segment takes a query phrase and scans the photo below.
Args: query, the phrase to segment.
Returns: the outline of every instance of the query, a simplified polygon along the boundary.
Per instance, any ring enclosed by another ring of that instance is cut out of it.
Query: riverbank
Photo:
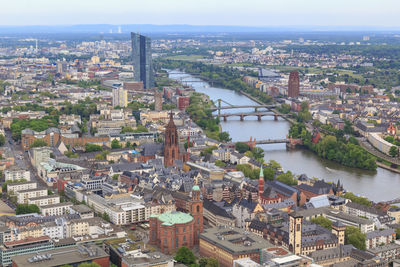
[[[393,168],[389,166],[382,162],[377,161],[376,163],[378,167],[383,168],[392,172],[399,173],[400,175],[400,170],[395,168]]]
[[[287,150],[285,144],[270,144],[258,146],[265,150],[264,157],[265,162],[272,160],[279,162],[284,170],[289,170],[293,173],[300,174],[306,174],[309,178],[316,177],[319,179],[323,179],[327,182],[337,183],[339,179],[347,190],[356,194],[364,196],[376,202],[394,199],[399,196],[398,188],[400,188],[400,174],[380,167],[375,171],[368,171],[356,168],[350,168],[328,160],[323,159],[311,151],[304,149],[295,149]],[[226,121],[221,121],[220,126],[222,130],[228,132],[233,142],[249,140],[251,136],[257,140],[268,139],[278,139],[285,138],[290,127],[290,123],[285,120],[274,121],[273,117],[265,117],[261,122],[253,117],[249,117],[242,121],[237,117],[231,117]],[[209,96],[211,100],[215,102],[219,99],[223,100],[234,105],[255,105],[259,103],[236,91],[215,87],[205,82],[201,83],[199,78],[191,76],[187,74],[171,74],[170,78],[177,80],[197,81],[192,83],[188,82],[187,84],[192,86],[195,91]],[[236,112],[251,112],[255,109],[247,108]]]

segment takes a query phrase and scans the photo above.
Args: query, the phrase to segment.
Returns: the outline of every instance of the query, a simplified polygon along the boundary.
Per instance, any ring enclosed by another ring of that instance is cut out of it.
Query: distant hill
[[[110,29],[113,33],[117,33],[120,26],[123,34],[131,32],[152,33],[217,33],[262,32],[290,32],[301,31],[305,32],[310,31],[363,31],[367,32],[376,31],[400,31],[400,28],[389,28],[365,26],[295,26],[271,26],[267,27],[263,26],[258,27],[250,26],[230,26],[208,25],[204,26],[192,25],[164,25],[142,24],[112,25],[110,24],[87,24],[83,25],[68,25],[46,26],[35,25],[31,26],[0,26],[0,34],[13,34],[36,33],[110,33]]]

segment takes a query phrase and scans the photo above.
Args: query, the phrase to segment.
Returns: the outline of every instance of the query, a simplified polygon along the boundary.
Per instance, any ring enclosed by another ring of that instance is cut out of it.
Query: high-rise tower
[[[297,98],[299,96],[300,88],[299,75],[298,71],[294,71],[290,72],[288,84],[288,96],[293,98]]]
[[[118,106],[122,108],[125,107],[127,107],[128,102],[128,98],[127,91],[122,88],[124,87],[120,86],[112,89],[112,101],[113,107],[117,107]]]
[[[131,33],[132,51],[132,59],[134,70],[134,79],[137,81],[142,81],[145,89],[154,87],[154,81],[152,65],[151,39],[151,38],[135,33]]]

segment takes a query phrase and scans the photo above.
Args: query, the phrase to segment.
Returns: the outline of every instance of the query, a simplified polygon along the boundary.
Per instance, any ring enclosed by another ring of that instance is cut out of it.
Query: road
[[[14,166],[20,169],[22,169],[30,171],[31,175],[31,181],[35,181],[36,182],[40,185],[47,188],[48,187],[46,183],[38,176],[36,171],[34,167],[32,165],[29,159],[28,153],[23,151],[19,143],[15,142],[12,138],[11,131],[7,130],[5,132],[6,141],[5,145],[7,149],[15,159],[15,164]]]

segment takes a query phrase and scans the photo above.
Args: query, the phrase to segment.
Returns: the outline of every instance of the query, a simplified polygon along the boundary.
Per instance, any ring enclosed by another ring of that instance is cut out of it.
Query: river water
[[[376,171],[367,171],[343,166],[334,162],[322,159],[311,152],[303,149],[287,150],[285,144],[272,144],[268,145],[260,145],[265,151],[265,161],[274,160],[280,163],[284,171],[289,170],[295,174],[305,174],[309,177],[315,177],[328,181],[337,182],[339,178],[344,185],[345,189],[359,195],[365,196],[372,200],[377,202],[396,198],[400,197],[400,175],[381,168]],[[223,131],[228,131],[233,141],[247,141],[252,137],[259,140],[264,139],[274,139],[285,138],[291,125],[280,117],[276,122],[272,116],[264,116],[260,122],[253,116],[245,117],[244,121],[240,121],[238,115],[233,117],[228,117],[225,123],[221,118],[221,124]],[[170,78],[182,81],[186,84],[190,85],[197,91],[208,95],[217,104],[217,99],[221,99],[233,105],[255,105],[257,103],[245,96],[237,93],[231,90],[213,87],[199,79],[186,74],[170,73]],[[231,113],[250,112],[255,109],[235,109],[233,110],[222,110],[221,113]]]

